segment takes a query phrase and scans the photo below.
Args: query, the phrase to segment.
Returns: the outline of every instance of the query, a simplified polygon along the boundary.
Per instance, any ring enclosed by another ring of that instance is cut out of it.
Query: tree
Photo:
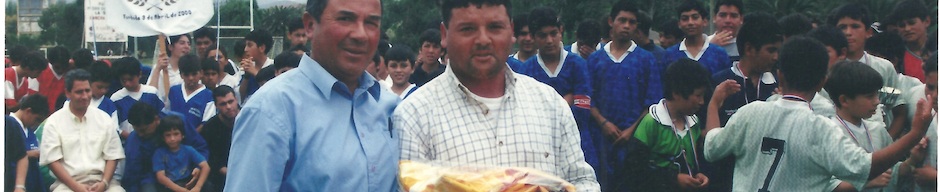
[[[84,1],[76,1],[72,3],[61,3],[53,4],[43,11],[42,15],[39,19],[38,23],[42,30],[39,37],[46,43],[57,45],[61,45],[71,50],[80,48],[82,42],[84,23]]]

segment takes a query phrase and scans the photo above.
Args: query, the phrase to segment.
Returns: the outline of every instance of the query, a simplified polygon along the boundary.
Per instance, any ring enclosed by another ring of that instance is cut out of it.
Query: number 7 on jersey
[[[762,188],[757,191],[761,192],[769,192],[768,188],[771,181],[784,152],[785,145],[786,141],[778,139],[766,137],[763,137],[761,144],[761,153],[767,155],[775,155],[773,163],[770,168],[763,184]]]

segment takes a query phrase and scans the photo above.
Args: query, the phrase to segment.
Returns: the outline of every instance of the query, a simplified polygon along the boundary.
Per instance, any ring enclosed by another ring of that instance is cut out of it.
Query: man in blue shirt
[[[309,0],[303,19],[311,42],[316,42],[308,56],[303,57],[298,67],[270,81],[255,93],[254,99],[250,99],[236,118],[231,149],[229,159],[225,190],[252,191],[390,191],[398,189],[397,176],[398,172],[399,148],[398,138],[392,135],[389,118],[398,102],[398,96],[382,87],[374,77],[364,72],[378,46],[382,11],[379,0]]]
[[[713,74],[717,72],[731,67],[731,62],[730,58],[723,48],[717,45],[709,43],[707,38],[703,31],[708,22],[708,18],[709,14],[702,3],[696,0],[688,0],[679,6],[677,10],[679,18],[679,26],[686,34],[685,39],[678,44],[667,49],[660,64],[663,70],[670,64],[675,61],[682,58],[688,58],[696,61],[706,67]]]

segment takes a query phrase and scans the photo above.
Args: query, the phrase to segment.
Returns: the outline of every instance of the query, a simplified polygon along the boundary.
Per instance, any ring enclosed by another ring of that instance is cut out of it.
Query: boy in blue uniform
[[[200,83],[202,76],[201,64],[197,56],[193,55],[186,55],[180,58],[180,72],[184,83],[180,85],[171,86],[168,96],[171,111],[178,113],[184,114],[185,119],[184,123],[189,127],[196,128],[197,131],[201,130],[204,121],[208,121],[209,117],[214,116],[214,110],[210,110],[211,103],[213,100],[212,95],[210,90]]]
[[[117,76],[123,88],[112,94],[111,99],[117,107],[117,112],[119,124],[121,131],[121,138],[125,140],[134,128],[127,122],[128,114],[132,105],[138,102],[143,102],[149,104],[157,109],[163,109],[165,105],[156,88],[148,85],[144,85],[139,82],[141,71],[141,65],[139,61],[132,57],[126,57],[113,61],[112,68],[113,74]]]
[[[623,162],[626,151],[616,146],[632,136],[632,127],[645,112],[648,106],[657,102],[662,97],[660,72],[661,68],[655,64],[654,56],[641,48],[630,39],[630,33],[634,33],[637,23],[637,7],[625,0],[621,0],[614,5],[609,14],[608,23],[611,27],[611,42],[604,45],[602,49],[592,54],[588,60],[588,66],[591,71],[593,94],[591,106],[591,114],[596,124],[588,131],[594,131],[593,135],[597,135],[598,151],[602,151],[602,160],[614,162]],[[615,164],[594,167],[598,170],[599,181],[606,192],[612,186],[605,183],[604,177],[614,174]]]
[[[575,33],[576,37],[576,41],[570,45],[565,45],[564,50],[572,53],[579,56],[583,59],[587,59],[592,53],[596,51],[601,38],[601,28],[595,20],[591,19],[587,19],[580,22],[578,25],[577,31]]]
[[[142,102],[138,102],[133,105],[128,116],[128,121],[134,128],[134,130],[127,139],[124,146],[126,158],[126,165],[121,183],[128,192],[141,191],[154,191],[157,187],[157,182],[155,178],[155,173],[152,169],[152,159],[154,152],[161,144],[161,138],[158,134],[154,134],[161,121],[161,117],[171,116],[175,116],[179,117],[178,114],[172,112],[168,115],[160,113],[159,111],[150,105]],[[202,155],[208,155],[208,147],[205,140],[201,137],[184,137],[182,143],[195,149]],[[185,128],[183,134],[198,134],[191,128]]]
[[[193,147],[180,143],[185,136],[182,130],[185,130],[183,121],[179,117],[171,116],[162,120],[158,128],[158,132],[162,136],[163,146],[159,148],[154,152],[152,160],[153,170],[156,174],[156,180],[167,189],[174,191],[202,190],[208,176],[210,168],[204,155],[199,154]],[[200,170],[197,175],[193,170],[198,168]]]
[[[25,149],[29,164],[26,178],[25,191],[45,191],[46,187],[42,183],[38,165],[39,151],[39,143],[34,131],[37,127],[50,113],[48,106],[46,97],[38,94],[34,94],[23,97],[18,103],[18,110],[6,117],[6,122],[15,124],[17,130],[21,130],[20,134],[23,134],[23,140],[25,145]],[[12,172],[10,169],[6,171]]]
[[[92,93],[91,106],[97,106],[97,108],[107,113],[118,123],[117,107],[109,97],[105,97],[110,87],[111,81],[116,78],[112,77],[111,69],[108,64],[102,61],[96,61],[87,68],[92,75],[91,82]]]
[[[677,10],[679,18],[679,26],[686,35],[684,39],[678,44],[667,49],[663,59],[660,63],[662,69],[666,69],[667,65],[681,58],[689,58],[696,61],[706,67],[713,74],[717,72],[731,67],[731,61],[724,49],[717,45],[709,43],[703,31],[708,22],[709,15],[702,3],[696,0],[686,0]]]

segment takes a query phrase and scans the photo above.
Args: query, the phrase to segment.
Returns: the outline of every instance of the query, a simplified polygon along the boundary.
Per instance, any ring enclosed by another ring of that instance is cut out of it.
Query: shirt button
[[[498,144],[500,146],[504,145],[503,144],[503,141],[499,141]]]

